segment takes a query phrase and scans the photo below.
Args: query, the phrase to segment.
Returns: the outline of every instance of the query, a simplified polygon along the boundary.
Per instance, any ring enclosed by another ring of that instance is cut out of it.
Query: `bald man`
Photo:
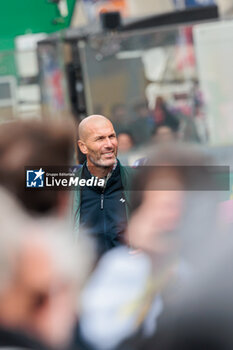
[[[78,177],[87,180],[94,177],[102,180],[103,184],[100,186],[95,183],[90,186],[80,187],[75,191],[74,202],[75,227],[77,233],[82,228],[86,228],[88,233],[96,239],[99,256],[100,255],[112,248],[119,245],[123,242],[123,236],[128,220],[130,210],[129,203],[129,189],[134,170],[127,167],[123,167],[117,159],[117,138],[112,124],[105,116],[93,115],[84,119],[79,126],[79,136],[78,145],[80,149],[86,156],[87,160],[77,174]]]

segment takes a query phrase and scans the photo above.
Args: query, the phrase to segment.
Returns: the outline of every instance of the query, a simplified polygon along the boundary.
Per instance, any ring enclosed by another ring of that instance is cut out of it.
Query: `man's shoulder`
[[[84,164],[79,164],[72,167],[72,171],[77,177],[77,175],[82,173],[82,170],[84,166]]]
[[[124,166],[120,164],[120,162],[119,161],[120,167],[120,171],[122,183],[125,190],[129,190],[131,187],[133,180],[136,175],[137,171],[136,169],[129,166]]]
[[[73,173],[76,178],[81,178],[83,170],[83,166],[85,165],[81,164],[79,165],[77,165],[72,168]],[[77,188],[75,188],[73,196],[73,200],[76,201],[78,200],[79,203],[80,197],[80,187],[78,183],[76,187]]]
[[[133,168],[135,167],[123,165],[119,162],[121,174],[125,174],[127,177],[127,175],[129,176],[133,176],[137,173],[137,169]]]

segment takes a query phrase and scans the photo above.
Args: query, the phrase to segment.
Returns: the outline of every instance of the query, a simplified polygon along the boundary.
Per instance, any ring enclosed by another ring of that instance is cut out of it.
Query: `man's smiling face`
[[[107,120],[101,120],[92,123],[88,125],[88,129],[87,136],[85,141],[81,141],[81,151],[87,156],[88,166],[93,167],[100,167],[109,168],[113,166],[116,160],[117,152],[117,147],[118,145],[116,135],[111,122]]]

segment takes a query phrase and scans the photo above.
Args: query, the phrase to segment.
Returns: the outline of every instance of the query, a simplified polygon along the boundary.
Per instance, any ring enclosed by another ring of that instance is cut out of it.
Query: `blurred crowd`
[[[126,112],[123,105],[115,106],[111,119],[118,136],[119,159],[126,164],[130,164],[125,154],[133,154],[136,147],[148,141],[147,149],[133,157],[138,163],[131,188],[127,188],[131,198],[131,215],[124,233],[122,244],[98,257],[96,250],[96,244],[82,227],[78,236],[74,232],[73,215],[72,210],[74,191],[60,191],[53,189],[26,189],[25,168],[53,166],[77,166],[74,154],[77,149],[75,135],[76,125],[58,122],[15,122],[0,124],[0,347],[21,349],[142,350],[212,349],[221,350],[233,348],[233,338],[231,329],[233,318],[233,282],[231,278],[233,246],[232,231],[232,220],[226,220],[223,204],[229,182],[222,191],[218,177],[208,169],[215,165],[215,160],[205,147],[186,143],[178,137],[181,122],[169,111],[163,99],[157,99],[154,115],[143,102],[135,107],[135,119],[131,125],[124,123]],[[195,134],[192,141],[199,136]]]
[[[190,110],[189,112],[172,107],[165,98],[161,96],[157,96],[154,108],[149,108],[147,101],[140,100],[131,107],[121,103],[116,104],[112,106],[110,114],[110,119],[112,122],[118,138],[118,156],[123,165],[133,165],[134,159],[130,156],[136,152],[140,154],[141,149],[151,143],[154,143],[172,140],[188,142],[201,143],[205,142],[207,138],[207,131],[203,119],[200,115],[199,110],[200,106],[200,102],[197,101],[193,110],[193,115],[190,115]],[[97,106],[96,111],[101,110],[100,106]]]

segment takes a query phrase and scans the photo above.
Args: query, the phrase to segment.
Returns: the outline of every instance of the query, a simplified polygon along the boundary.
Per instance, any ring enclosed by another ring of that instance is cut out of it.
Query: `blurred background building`
[[[13,0],[2,4],[2,17],[0,31],[0,122],[17,119],[40,118],[45,114],[50,118],[68,118],[72,115],[77,121],[92,113],[104,114],[112,120],[118,132],[129,130],[135,141],[135,146],[141,145],[153,137],[155,127],[161,124],[177,129],[178,122],[178,137],[185,140],[206,143],[213,145],[231,145],[233,129],[231,118],[231,98],[230,93],[232,89],[231,64],[233,52],[230,47],[232,28],[231,16],[233,7],[233,0],[167,0],[162,2],[155,0],[51,0],[33,2],[26,0],[22,3]],[[136,109],[142,104],[146,105],[144,111]]]

